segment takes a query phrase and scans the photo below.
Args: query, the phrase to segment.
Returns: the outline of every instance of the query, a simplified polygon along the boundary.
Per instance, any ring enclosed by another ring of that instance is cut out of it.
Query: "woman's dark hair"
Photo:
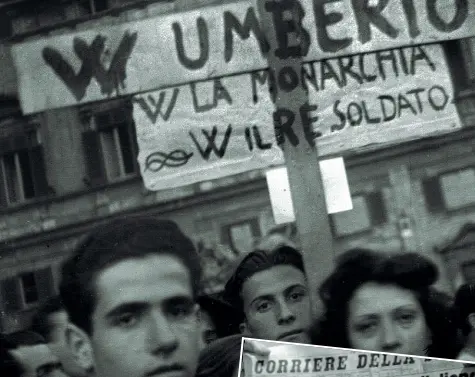
[[[233,377],[235,372],[239,365],[242,335],[234,335],[216,340],[205,348],[200,354],[200,356],[197,371],[195,375],[197,377]]]
[[[428,326],[431,332],[432,341],[427,351],[428,357],[455,358],[460,348],[457,341],[457,332],[450,308],[451,300],[449,296],[435,290],[431,285],[436,282],[438,275],[437,267],[432,261],[417,253],[410,253],[388,254],[360,248],[347,251],[338,259],[336,269],[322,284],[319,291],[320,296],[326,308],[324,315],[314,325],[311,331],[312,343],[321,345],[350,348],[347,329],[348,305],[356,290],[364,283],[371,282],[394,285],[413,291],[420,303]]]

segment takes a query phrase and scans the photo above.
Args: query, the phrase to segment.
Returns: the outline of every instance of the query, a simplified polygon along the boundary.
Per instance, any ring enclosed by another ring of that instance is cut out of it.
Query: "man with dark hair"
[[[40,335],[30,331],[22,331],[13,334],[3,335],[0,339],[0,371],[2,376],[17,377],[66,377],[62,370],[61,362],[55,357],[47,345],[45,340]]]
[[[270,340],[277,340],[301,343],[309,343],[308,333],[311,323],[311,310],[306,277],[301,254],[294,248],[287,245],[279,245],[275,249],[267,251],[259,250],[250,253],[243,259],[226,285],[224,297],[229,302],[237,309],[244,314],[244,320],[241,326],[241,332],[248,336]]]
[[[76,361],[69,347],[67,347],[65,334],[67,326],[69,322],[67,313],[59,296],[55,296],[47,300],[38,310],[32,320],[31,330],[39,334],[45,338],[51,351],[59,358],[67,375],[71,377],[85,377],[91,374],[91,371],[87,371],[80,366]]]
[[[63,266],[60,293],[71,322],[66,333],[67,341],[81,366],[86,369],[93,368],[97,377],[131,377],[158,376],[191,377],[195,374],[199,351],[199,333],[197,297],[201,278],[200,260],[191,240],[185,236],[174,222],[152,218],[134,217],[126,219],[121,219],[97,228],[89,234]]]
[[[218,339],[239,333],[239,325],[242,321],[242,315],[236,312],[233,307],[221,299],[219,293],[217,294],[203,295],[198,298],[198,302],[200,307],[200,311],[199,315],[200,319],[201,339],[201,349],[205,348],[208,344]]]

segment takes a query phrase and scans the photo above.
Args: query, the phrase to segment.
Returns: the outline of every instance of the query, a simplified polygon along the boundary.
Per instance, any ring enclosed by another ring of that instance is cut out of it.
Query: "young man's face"
[[[170,255],[152,255],[142,258],[124,260],[102,271],[97,277],[95,286],[96,296],[96,308],[92,315],[92,333],[88,338],[92,350],[93,364],[97,377],[144,377],[149,376],[184,377],[192,377],[196,371],[199,349],[199,330],[196,305],[192,292],[192,285],[190,273],[180,260]]]
[[[41,376],[48,377],[66,377],[62,370],[61,364],[57,357],[54,355],[46,344],[36,344],[38,345],[25,346],[21,346],[18,348],[10,351],[13,356],[21,366],[24,372],[23,372],[22,377],[37,377]]]
[[[263,339],[305,343],[309,342],[307,331],[311,324],[310,302],[305,275],[298,269],[289,265],[279,265],[255,274],[244,282],[241,292],[246,320],[242,327],[252,336]]]

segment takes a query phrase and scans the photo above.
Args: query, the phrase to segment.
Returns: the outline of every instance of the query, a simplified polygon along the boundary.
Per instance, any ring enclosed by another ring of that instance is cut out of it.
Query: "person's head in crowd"
[[[66,342],[66,329],[69,322],[67,313],[59,296],[55,296],[50,298],[44,303],[40,307],[33,317],[31,325],[31,331],[38,333],[46,340],[51,351],[58,357],[62,364],[64,370],[67,375],[71,377],[84,377],[90,375],[91,371],[87,371],[78,364]]]
[[[2,336],[0,343],[2,359],[2,366],[0,370],[3,376],[40,377],[66,377],[62,370],[61,362],[51,351],[47,345],[45,339],[39,334],[29,331],[22,331]]]
[[[278,225],[268,231],[266,235],[257,239],[254,245],[254,250],[273,250],[281,246],[288,246],[293,248],[298,249],[298,239],[296,226],[292,223],[293,224],[284,224]]]
[[[475,343],[475,336],[472,340],[472,335],[475,335],[475,285],[469,284],[464,284],[457,290],[453,307],[455,316],[457,320],[458,327],[462,332],[465,337],[469,337],[469,341]]]
[[[145,217],[127,217],[96,228],[84,239],[63,266],[60,293],[71,322],[67,331],[67,341],[83,368],[93,367],[96,377],[127,377],[168,374],[173,376],[194,377],[198,360],[199,340],[198,307],[197,298],[201,280],[201,269],[199,257],[191,240],[183,234],[177,224],[171,221]]]
[[[234,335],[217,340],[206,347],[200,354],[200,355],[196,377],[239,377],[239,364],[242,335]]]
[[[246,335],[263,339],[305,343],[309,341],[308,332],[311,322],[311,309],[306,276],[304,270],[302,255],[298,250],[288,246],[281,246],[270,251],[257,250],[248,254],[237,267],[233,275],[226,284],[224,298],[245,315],[241,327],[241,332]]]
[[[334,271],[323,283],[320,288],[320,296],[326,308],[326,312],[322,319],[317,322],[312,332],[312,343],[321,345],[426,356],[452,358],[457,354],[456,333],[450,310],[450,298],[430,287],[438,279],[438,271],[436,265],[428,259],[417,253],[406,253],[390,254],[364,249],[352,249],[341,256]]]
[[[200,349],[204,348],[209,344],[217,339],[239,333],[239,325],[242,321],[242,316],[237,313],[232,306],[220,299],[218,295],[203,295],[198,298],[198,302],[200,307],[200,316],[199,314],[201,333],[201,342]]]

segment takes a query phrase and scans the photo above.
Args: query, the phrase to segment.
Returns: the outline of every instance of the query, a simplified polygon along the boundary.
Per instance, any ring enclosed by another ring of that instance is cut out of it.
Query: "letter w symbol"
[[[223,141],[218,149],[216,145],[215,141],[218,131],[216,126],[214,125],[210,136],[207,130],[202,130],[202,134],[206,137],[208,143],[205,150],[201,146],[192,132],[189,132],[189,134],[197,148],[203,159],[208,160],[212,151],[220,158],[224,157],[232,131],[232,126],[229,124],[225,133]]]
[[[49,47],[45,47],[42,52],[44,61],[51,67],[56,74],[65,84],[78,101],[84,98],[88,87],[94,77],[101,87],[101,93],[111,96],[114,91],[119,92],[120,88],[125,88],[126,72],[126,65],[130,57],[137,40],[137,32],[133,33],[126,31],[115,53],[112,58],[108,70],[104,67],[101,61],[103,53],[108,54],[107,49],[105,52],[105,37],[101,35],[97,35],[89,46],[82,38],[74,38],[73,43],[73,47],[75,55],[83,62],[77,74],[73,68],[56,49]]]
[[[164,121],[168,120],[175,106],[179,92],[179,88],[174,88],[173,91],[172,96],[166,109],[165,112],[162,112],[162,107],[166,96],[166,92],[161,91],[158,98],[158,103],[155,97],[151,95],[151,94],[147,96],[147,100],[142,97],[135,97],[131,100],[140,106],[152,123],[155,124],[159,115],[161,116]],[[151,105],[154,109],[152,111]]]

